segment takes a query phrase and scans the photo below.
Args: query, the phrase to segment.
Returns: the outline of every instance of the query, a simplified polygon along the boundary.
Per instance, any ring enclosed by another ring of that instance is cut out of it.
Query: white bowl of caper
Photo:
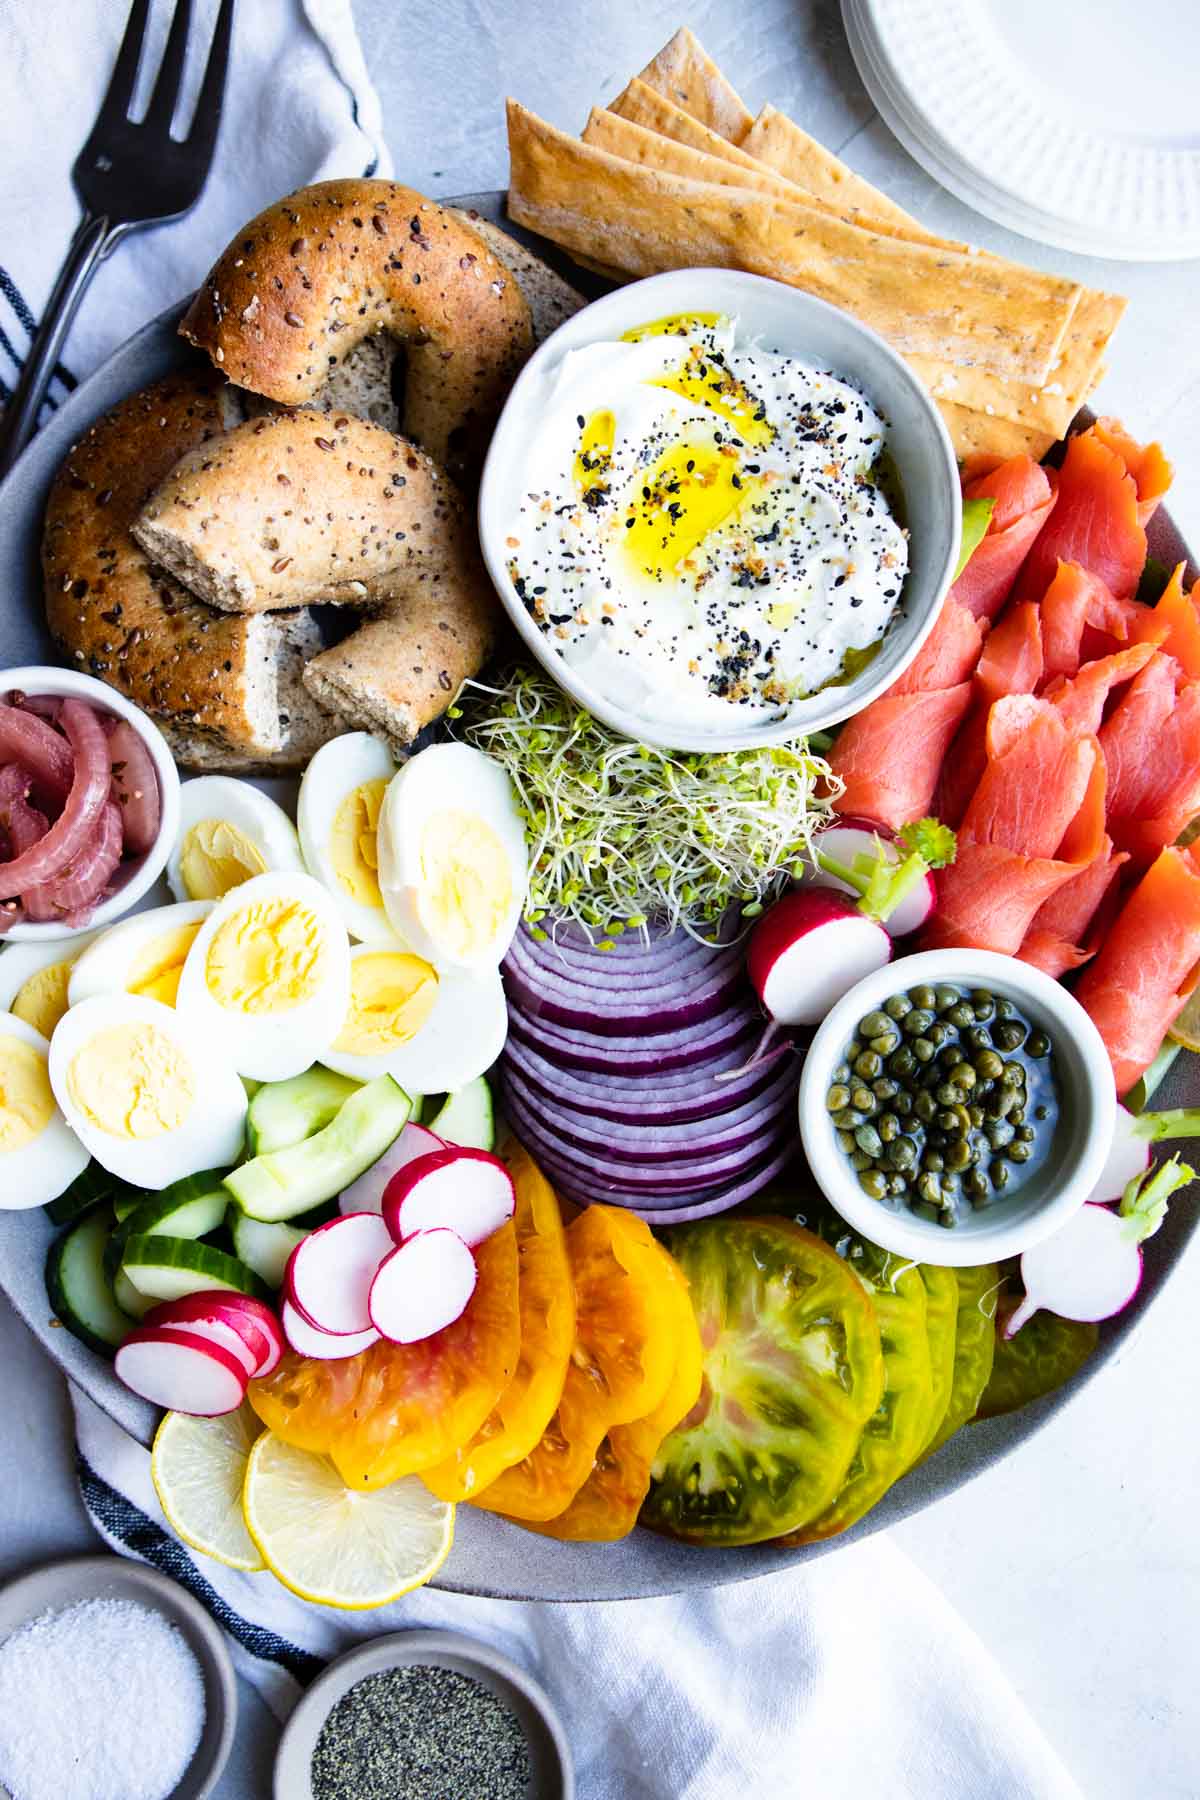
[[[1102,1171],[1115,1124],[1115,1086],[1106,1050],[1092,1021],[1066,988],[1029,964],[995,953],[958,949],[922,953],[895,961],[857,984],[829,1011],[807,1053],[799,1091],[800,1134],[812,1173],[831,1205],[857,1232],[890,1251],[935,1265],[972,1266],[1015,1255],[1052,1234],[1087,1199]]]

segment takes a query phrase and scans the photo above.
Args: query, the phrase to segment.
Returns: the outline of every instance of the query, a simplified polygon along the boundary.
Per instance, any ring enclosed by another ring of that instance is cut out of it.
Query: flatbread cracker
[[[1003,375],[1039,384],[1047,380],[1080,293],[1078,284],[993,258],[965,255],[872,232],[799,202],[656,172],[569,137],[510,100],[508,106],[511,168],[509,210],[514,219],[603,264],[642,276],[672,267],[712,265],[741,268],[780,279],[840,306],[884,334],[900,351],[991,368]]]
[[[1024,453],[1039,462],[1063,433],[1039,432],[998,417],[939,400],[938,406],[959,459],[979,453],[995,456],[1002,460]]]
[[[665,95],[708,128],[737,145],[753,125],[753,116],[721,71],[688,28],[682,27],[640,73],[640,79],[651,88]]]
[[[856,173],[788,117],[767,103],[738,145],[757,160],[830,203],[925,234],[919,222],[882,192]]]

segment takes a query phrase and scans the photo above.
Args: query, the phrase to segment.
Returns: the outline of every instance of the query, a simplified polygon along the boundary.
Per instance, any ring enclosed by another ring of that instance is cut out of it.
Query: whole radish
[[[755,926],[747,950],[747,972],[766,1014],[777,1027],[816,1025],[851,987],[889,962],[892,953],[891,940],[881,923],[867,916],[846,897],[828,888],[798,888],[783,896]]]
[[[860,911],[884,925],[892,937],[904,937],[921,928],[935,908],[937,895],[932,871],[953,861],[956,849],[955,833],[932,818],[922,819],[895,832],[868,819],[840,816],[813,837],[808,862],[797,871],[802,882],[830,887],[851,897]]]
[[[1151,1163],[1152,1144],[1167,1140],[1200,1136],[1200,1109],[1176,1109],[1136,1114],[1118,1102],[1113,1140],[1108,1159],[1095,1186],[1087,1198],[1092,1204],[1107,1204],[1119,1199],[1131,1183],[1145,1175]]]

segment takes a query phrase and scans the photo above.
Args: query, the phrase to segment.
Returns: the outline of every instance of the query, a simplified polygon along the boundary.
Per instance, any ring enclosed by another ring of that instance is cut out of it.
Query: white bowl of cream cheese
[[[526,648],[576,701],[611,728],[637,740],[690,752],[739,749],[819,731],[859,711],[895,681],[927,636],[953,575],[962,520],[955,454],[934,402],[917,378],[883,340],[845,313],[775,281],[737,271],[692,268],[622,286],[568,320],[534,354],[515,384],[492,439],[479,495],[480,537],[489,573]]]

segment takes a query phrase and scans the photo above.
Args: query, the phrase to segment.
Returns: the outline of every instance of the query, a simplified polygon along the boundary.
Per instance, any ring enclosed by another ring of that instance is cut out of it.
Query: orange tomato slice
[[[329,1455],[349,1488],[368,1492],[443,1461],[479,1430],[514,1373],[519,1355],[518,1264],[515,1227],[508,1222],[477,1248],[478,1281],[473,1297],[459,1320],[427,1339],[407,1346],[384,1341],[355,1357],[328,1362],[286,1355],[272,1375],[250,1384],[249,1397],[256,1413],[275,1434],[293,1446]]]
[[[588,1477],[601,1442],[612,1426],[644,1417],[662,1401],[675,1363],[672,1309],[663,1306],[661,1270],[649,1253],[655,1243],[645,1223],[622,1208],[592,1204],[567,1228],[566,1237],[577,1303],[577,1332],[559,1405],[541,1440],[528,1456],[502,1473],[477,1500],[480,1506],[521,1521],[545,1521],[561,1513]]]
[[[512,1138],[499,1151],[513,1179],[516,1193],[515,1225],[519,1264],[520,1353],[516,1371],[489,1414],[472,1438],[443,1462],[421,1472],[423,1481],[438,1498],[454,1502],[474,1499],[507,1469],[527,1456],[541,1439],[561,1399],[576,1329],[576,1307],[564,1226],[556,1195],[529,1153]]]

